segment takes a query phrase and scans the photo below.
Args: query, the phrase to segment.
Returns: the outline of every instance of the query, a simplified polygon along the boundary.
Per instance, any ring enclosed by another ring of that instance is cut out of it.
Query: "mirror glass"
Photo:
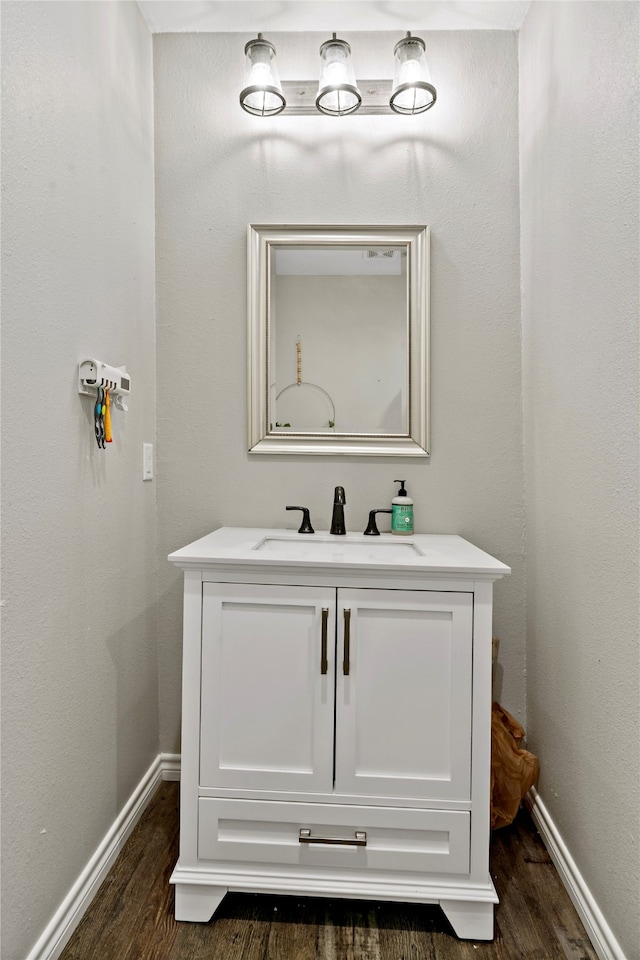
[[[426,227],[288,227],[251,225],[249,229],[249,450],[254,453],[355,453],[375,455],[428,456],[427,436],[428,302],[428,235]]]

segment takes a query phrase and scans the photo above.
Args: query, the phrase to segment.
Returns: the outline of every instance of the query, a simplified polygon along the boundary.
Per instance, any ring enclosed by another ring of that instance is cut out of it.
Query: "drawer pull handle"
[[[343,660],[343,675],[348,676],[350,672],[350,625],[351,613],[350,609],[344,609],[344,637]]]
[[[321,660],[321,674],[326,675],[328,672],[327,645],[328,621],[329,612],[328,608],[322,608],[322,637]]]
[[[363,847],[367,845],[367,836],[365,831],[355,831],[354,839],[331,837],[317,837],[311,836],[311,830],[302,828],[299,834],[299,842],[309,844],[323,844],[345,846],[356,846]]]

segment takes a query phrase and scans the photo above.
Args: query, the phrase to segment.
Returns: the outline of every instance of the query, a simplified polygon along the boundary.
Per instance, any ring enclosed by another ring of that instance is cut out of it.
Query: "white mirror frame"
[[[248,446],[251,454],[363,455],[370,456],[429,457],[429,231],[427,226],[250,225],[248,231]],[[408,433],[399,435],[369,434],[327,434],[293,433],[285,435],[269,433],[268,362],[271,251],[278,245],[314,246],[330,244],[402,246],[406,246],[408,277],[408,378],[409,388]]]

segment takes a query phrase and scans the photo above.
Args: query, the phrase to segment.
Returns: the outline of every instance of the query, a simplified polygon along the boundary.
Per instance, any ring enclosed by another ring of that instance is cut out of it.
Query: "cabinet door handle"
[[[351,613],[350,609],[344,609],[344,635],[343,658],[343,675],[348,676],[350,672],[350,625]]]
[[[355,831],[354,838],[352,839],[347,838],[312,836],[310,829],[302,828],[299,834],[299,842],[309,844],[323,844],[345,846],[367,846],[367,836],[365,831]]]
[[[328,672],[327,646],[328,640],[328,620],[329,612],[328,608],[322,608],[321,659],[321,674],[326,675]]]

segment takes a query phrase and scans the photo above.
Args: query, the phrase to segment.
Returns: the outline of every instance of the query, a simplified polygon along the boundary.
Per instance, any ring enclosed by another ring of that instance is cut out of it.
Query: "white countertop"
[[[377,536],[349,533],[343,536],[332,535],[326,531],[319,531],[312,535],[297,534],[295,530],[233,527],[223,527],[170,554],[168,560],[185,569],[213,565],[248,565],[259,568],[296,565],[301,568],[342,569],[388,572],[410,571],[414,573],[466,575],[494,580],[512,572],[508,566],[457,535],[415,534],[409,537],[384,534]]]

